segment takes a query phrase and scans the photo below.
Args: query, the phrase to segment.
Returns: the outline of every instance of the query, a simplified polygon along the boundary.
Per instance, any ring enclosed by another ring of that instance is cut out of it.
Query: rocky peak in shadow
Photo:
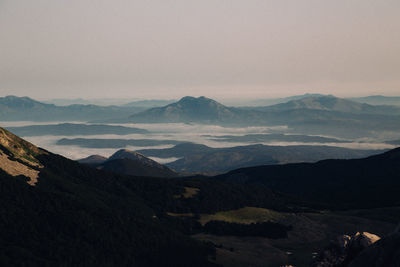
[[[117,173],[128,175],[140,176],[153,177],[174,177],[178,176],[178,173],[163,165],[149,158],[148,158],[137,152],[125,149],[121,149],[116,152],[111,156],[108,159],[104,157],[97,155],[93,155],[83,159],[79,160],[78,162],[95,167],[99,169],[110,171]]]

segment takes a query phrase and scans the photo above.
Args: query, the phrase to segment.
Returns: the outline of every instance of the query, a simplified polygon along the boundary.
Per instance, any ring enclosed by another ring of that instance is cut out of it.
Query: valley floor
[[[352,235],[357,232],[368,232],[376,234],[382,237],[392,233],[400,219],[400,208],[391,208],[362,210],[340,211],[335,212],[325,211],[318,213],[284,213],[258,208],[247,207],[239,210],[235,210],[213,214],[202,214],[199,220],[204,224],[208,220],[220,220],[235,223],[251,223],[267,221],[272,221],[293,226],[293,230],[289,231],[288,238],[274,239],[259,237],[220,236],[201,233],[192,236],[199,240],[213,242],[217,248],[215,262],[226,267],[253,266],[271,266],[293,265],[298,267],[309,266],[316,254],[329,245],[330,241],[344,234]]]

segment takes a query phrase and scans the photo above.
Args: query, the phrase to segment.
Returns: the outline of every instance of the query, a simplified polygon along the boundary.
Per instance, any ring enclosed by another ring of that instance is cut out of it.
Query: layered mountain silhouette
[[[284,103],[263,107],[252,107],[242,108],[228,107],[211,99],[204,97],[195,98],[187,96],[174,103],[161,107],[153,108],[134,114],[129,117],[123,117],[107,122],[138,123],[190,123],[213,124],[225,126],[271,126],[286,125],[296,133],[309,134],[320,134],[345,138],[355,138],[373,136],[377,129],[388,131],[396,131],[400,130],[399,120],[400,116],[400,108],[389,106],[373,106],[331,96],[309,96]]]
[[[359,158],[379,153],[383,150],[360,150],[336,147],[328,146],[273,146],[256,144],[254,145],[240,146],[225,148],[212,148],[204,145],[191,143],[183,143],[171,148],[161,149],[145,149],[137,151],[147,156],[160,157],[168,158],[175,157],[180,159],[165,165],[179,172],[193,173],[214,174],[226,172],[237,168],[264,165],[280,164],[298,162],[315,162],[323,159],[336,158],[346,159],[353,158]]]
[[[395,115],[400,115],[400,108],[395,106],[390,106],[384,105],[376,106],[364,103],[357,102],[346,99],[339,98],[332,96],[310,96],[299,99],[288,101],[288,102],[262,108],[258,108],[258,110],[269,111],[296,110],[301,109],[318,110],[333,111],[346,113],[365,114],[372,114]]]
[[[292,194],[311,200],[330,204],[341,208],[347,207],[400,206],[400,200],[399,196],[400,188],[400,147],[384,153],[361,159],[339,160],[325,160],[314,163],[304,163],[280,165],[262,166],[239,169],[220,176],[216,178],[220,180],[245,184],[256,184],[265,186],[269,188]]]
[[[153,108],[133,115],[128,119],[133,122],[230,122],[234,119],[250,119],[249,123],[254,122],[254,117],[258,117],[259,119],[270,120],[270,118],[264,116],[260,113],[254,111],[273,112],[279,112],[291,110],[314,110],[338,112],[344,113],[363,114],[400,115],[400,108],[393,106],[375,106],[339,98],[332,96],[322,96],[307,96],[303,98],[292,100],[284,103],[263,107],[234,108],[225,106],[218,102],[203,96],[197,98],[188,96],[184,97],[177,102],[168,105],[163,107]]]
[[[59,121],[63,120],[105,122],[134,123],[190,123],[213,124],[225,126],[288,126],[294,133],[335,136],[345,138],[375,137],[377,128],[382,131],[395,132],[400,130],[399,120],[400,116],[400,108],[389,106],[374,106],[329,96],[314,95],[271,106],[263,107],[238,108],[225,106],[211,99],[204,97],[184,97],[177,102],[161,107],[146,109],[144,107],[80,105],[58,106],[42,103],[26,97],[7,96],[0,99],[0,116],[8,121],[28,120],[33,121]]]
[[[127,175],[141,176],[160,177],[177,177],[178,173],[159,163],[136,152],[124,149],[121,149],[108,158],[96,155],[91,156],[77,161],[84,164],[90,165],[99,169]]]
[[[65,106],[59,106],[52,104],[46,104],[27,97],[5,96],[7,97],[0,97],[0,116],[3,121],[59,121],[63,120],[78,121],[82,121],[117,118],[126,116],[126,114],[131,114],[142,110],[145,108],[136,107],[104,106],[76,104]]]

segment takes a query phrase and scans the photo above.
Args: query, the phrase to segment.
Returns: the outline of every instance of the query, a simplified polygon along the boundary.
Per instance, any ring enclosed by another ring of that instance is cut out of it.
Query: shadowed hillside
[[[256,184],[263,185],[269,188],[307,198],[307,199],[324,203],[328,203],[333,207],[343,208],[356,207],[372,207],[393,206],[400,205],[399,193],[400,191],[400,147],[381,154],[362,159],[340,160],[326,160],[315,163],[303,163],[282,165],[262,166],[240,169],[228,173],[215,178],[220,180],[240,183],[245,184]]]

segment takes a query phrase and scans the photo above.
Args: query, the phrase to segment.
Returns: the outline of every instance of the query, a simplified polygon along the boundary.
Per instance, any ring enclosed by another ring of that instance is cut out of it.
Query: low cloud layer
[[[187,124],[181,123],[163,124],[130,124],[129,126],[142,128],[148,130],[152,133],[146,134],[109,135],[74,136],[73,138],[125,139],[143,139],[166,140],[173,140],[203,144],[215,148],[242,146],[253,144],[248,142],[221,142],[217,140],[213,140],[215,136],[230,135],[235,135],[239,136],[247,134],[272,133],[284,133],[289,129],[285,126],[273,127],[259,127],[233,128],[210,125]],[[90,155],[96,154],[108,157],[114,153],[119,149],[113,148],[100,149],[92,148],[84,148],[76,146],[67,146],[55,145],[58,140],[64,138],[71,138],[71,136],[40,136],[36,137],[27,137],[26,139],[34,144],[50,151],[72,159],[78,159],[86,157]],[[282,146],[293,145],[319,145],[334,146],[358,149],[389,149],[395,146],[378,142],[375,140],[357,140],[357,141],[346,143],[317,143],[295,142],[257,142],[258,144]],[[137,146],[128,146],[123,148],[133,150],[137,150],[151,148],[170,148],[174,145],[162,145],[149,147]],[[154,158],[161,163],[167,163],[178,159],[172,158],[164,159]],[[5,123],[0,125],[5,126],[15,125],[15,123]],[[26,125],[27,121],[22,124]]]

